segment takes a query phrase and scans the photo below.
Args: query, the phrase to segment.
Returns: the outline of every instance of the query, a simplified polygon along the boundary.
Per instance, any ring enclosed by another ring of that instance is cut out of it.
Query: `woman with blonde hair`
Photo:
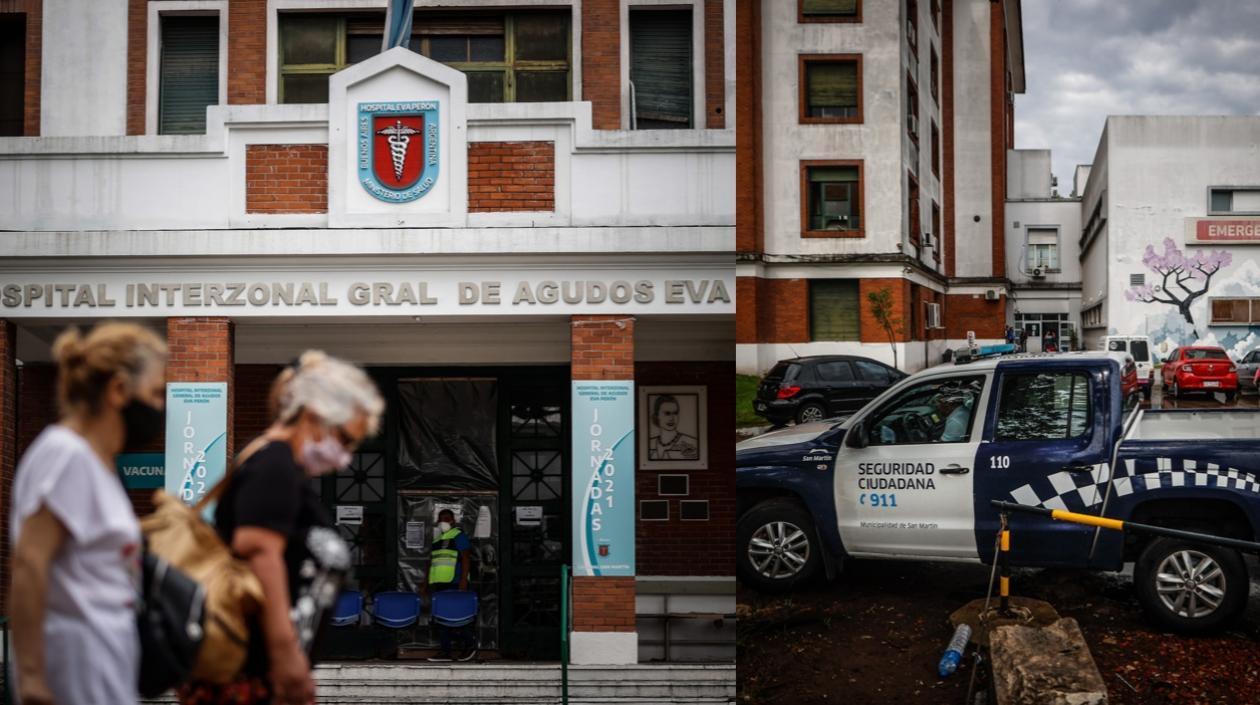
[[[83,335],[73,328],[59,336],[52,349],[58,368],[59,422],[46,428],[34,441],[18,465],[12,493],[11,532],[14,546],[10,610],[15,650],[18,701],[26,705],[50,703],[136,703],[140,652],[134,609],[139,590],[141,534],[132,506],[115,471],[115,456],[126,447],[145,444],[163,429],[166,347],[159,335],[131,323],[104,323]]]
[[[309,653],[323,613],[336,597],[335,581],[327,576],[348,567],[348,548],[341,542],[309,479],[347,467],[358,444],[376,432],[385,403],[371,380],[360,368],[312,350],[278,377],[270,393],[277,421],[242,452],[215,512],[216,529],[235,554],[248,564],[263,585],[265,600],[260,620],[251,633],[249,654],[243,674],[229,686],[193,682],[180,690],[180,701],[186,705],[276,703],[306,705],[315,701]]]

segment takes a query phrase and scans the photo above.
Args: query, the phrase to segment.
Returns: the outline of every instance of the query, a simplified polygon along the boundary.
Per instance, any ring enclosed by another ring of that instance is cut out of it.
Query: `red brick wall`
[[[468,211],[475,212],[554,211],[555,191],[555,158],[554,141],[530,141],[526,142],[477,142],[468,144]]]
[[[629,380],[634,378],[634,319],[627,316],[603,315],[580,315],[571,317],[571,376],[573,380]],[[573,580],[573,622],[575,631],[631,632],[636,630],[635,605],[635,585],[633,577],[605,577],[575,576]]]
[[[593,125],[594,129],[620,129],[620,90],[621,86],[620,65],[620,6],[618,0],[584,0],[581,9],[582,33],[582,99],[592,103]]]
[[[737,277],[736,285],[736,344],[758,343],[758,317],[759,290],[762,279],[755,277]]]
[[[721,129],[725,127],[725,103],[724,28],[724,0],[706,0],[704,8],[706,119],[706,128]]]
[[[228,80],[227,92],[229,104],[264,104],[266,99],[265,81],[266,61],[266,0],[230,0],[228,11]]]
[[[227,382],[227,428],[228,432],[227,453],[230,458],[234,450],[233,419],[235,405],[234,400],[234,324],[230,319],[219,317],[185,317],[167,319],[167,341],[169,352],[167,371],[168,382]]]
[[[57,394],[57,367],[51,364],[27,363],[18,372],[17,451],[19,458],[39,434],[49,425],[58,421]]]
[[[328,175],[328,147],[324,145],[255,145],[247,145],[246,160],[246,209],[248,213],[327,213]]]
[[[955,161],[953,71],[953,0],[942,0],[942,17],[941,38],[942,44],[941,87],[943,137],[942,152],[943,163],[942,185],[943,191],[942,214],[943,222],[945,270],[946,276],[955,276]]]
[[[860,341],[866,343],[888,343],[888,335],[872,314],[870,304],[867,299],[868,295],[886,287],[892,292],[893,314],[891,319],[894,329],[894,341],[903,342],[910,340],[911,326],[910,314],[907,306],[911,301],[910,280],[896,278],[865,278],[859,280],[860,332]]]
[[[760,0],[736,0],[736,73],[737,77],[735,99],[736,121],[736,192],[740,195],[736,209],[736,248],[738,252],[760,252],[763,248],[763,197],[760,44]]]
[[[670,505],[669,521],[636,522],[636,551],[637,573],[645,575],[698,575],[725,576],[734,574],[734,546],[735,522],[734,448],[730,431],[734,426],[734,363],[655,362],[636,364],[635,386],[658,385],[699,385],[707,388],[707,422],[708,468],[704,470],[645,470],[640,467],[636,474],[636,499],[667,499]],[[659,497],[658,492],[658,476],[663,473],[689,475],[690,493],[687,497]],[[710,519],[706,521],[680,521],[680,501],[684,500],[709,500]]]
[[[146,88],[147,19],[148,0],[128,0],[127,79],[127,135],[145,135]]]
[[[25,15],[25,59],[23,136],[40,136],[41,73],[42,53],[42,0],[0,0],[0,13],[17,13]]]
[[[12,504],[11,491],[17,459],[17,422],[18,378],[16,364],[16,329],[12,322],[0,319],[0,612],[7,614],[7,606],[11,552],[9,544],[9,510]]]
[[[978,338],[1003,339],[1005,334],[1006,316],[1006,297],[1001,297],[995,301],[986,300],[982,294],[957,294],[945,296],[944,319],[947,337],[956,339],[965,338],[967,330],[973,330]]]
[[[756,286],[757,293],[756,318],[756,343],[785,343],[808,342],[810,338],[809,307],[809,288],[807,279],[758,279]]]
[[[571,379],[576,380],[630,380],[634,378],[634,319],[628,316],[608,315],[576,315],[571,317]]]
[[[254,438],[261,434],[271,423],[268,406],[271,385],[282,369],[280,365],[253,364],[249,365],[237,364],[234,373],[235,405],[233,422],[234,436],[238,441],[238,446],[242,448]]]
[[[991,3],[989,7],[990,15],[990,46],[991,50],[990,89],[991,186],[992,217],[991,226],[992,277],[1005,277],[1004,210],[1006,177],[1006,152],[1008,141],[1006,130],[1008,123],[1007,57],[1004,9],[1003,3]]]
[[[636,632],[635,613],[635,577],[596,577],[574,576],[572,585],[573,601],[573,630],[580,632]]]

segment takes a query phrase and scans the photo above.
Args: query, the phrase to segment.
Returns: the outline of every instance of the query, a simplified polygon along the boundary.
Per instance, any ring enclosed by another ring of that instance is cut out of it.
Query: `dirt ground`
[[[938,679],[935,668],[952,632],[946,622],[951,611],[986,593],[990,569],[977,565],[876,561],[848,561],[843,574],[835,582],[820,581],[787,596],[766,596],[741,585],[739,589],[738,702],[742,705],[886,704],[963,705],[973,668],[969,658],[950,679]],[[1132,589],[1131,576],[1060,570],[1018,570],[1012,581],[1012,594],[1048,600],[1064,616],[1078,620],[1107,687],[1112,705],[1231,704],[1260,703],[1260,596],[1256,595],[1260,566],[1249,560],[1254,596],[1244,617],[1222,633],[1205,637],[1184,637],[1160,632],[1144,619]],[[1219,407],[1223,398],[1194,397],[1174,404],[1180,407]],[[1242,397],[1238,406],[1255,407],[1256,395]]]

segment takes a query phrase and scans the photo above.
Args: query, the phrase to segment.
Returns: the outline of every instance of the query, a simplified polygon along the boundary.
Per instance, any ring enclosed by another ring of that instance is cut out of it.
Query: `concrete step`
[[[561,667],[556,663],[462,664],[392,663],[344,663],[320,665],[315,669],[318,702],[336,705],[359,703],[366,705],[443,705],[447,703],[463,705],[553,705],[561,702]],[[610,705],[614,703],[666,705],[727,705],[735,700],[735,666],[731,664],[640,664],[617,667],[599,666],[574,666],[569,668],[569,700],[572,705]],[[175,702],[169,697],[144,702],[153,703]]]

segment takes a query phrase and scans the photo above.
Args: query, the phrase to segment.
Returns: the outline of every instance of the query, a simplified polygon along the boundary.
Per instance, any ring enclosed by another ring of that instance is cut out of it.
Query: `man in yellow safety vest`
[[[428,595],[448,590],[467,590],[471,565],[471,542],[462,529],[455,524],[455,515],[450,509],[444,509],[439,512],[437,528],[438,536],[431,545],[430,562],[427,584]],[[431,657],[429,661],[453,661],[452,644],[455,637],[459,637],[461,644],[460,661],[469,661],[477,655],[475,641],[470,633],[476,624],[455,628],[439,624],[435,626],[439,633],[441,648],[439,655]]]

